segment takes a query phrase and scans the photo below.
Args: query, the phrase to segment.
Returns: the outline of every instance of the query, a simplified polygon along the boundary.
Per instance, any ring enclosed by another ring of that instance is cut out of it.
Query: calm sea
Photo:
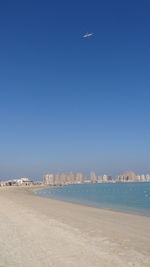
[[[85,205],[94,206],[100,208],[110,209],[125,212],[134,213],[147,216],[150,216],[150,182],[146,183],[125,183],[103,184],[88,184],[70,185],[62,187],[56,188],[51,188],[37,191],[36,194],[42,196],[65,201],[69,202],[73,202]]]

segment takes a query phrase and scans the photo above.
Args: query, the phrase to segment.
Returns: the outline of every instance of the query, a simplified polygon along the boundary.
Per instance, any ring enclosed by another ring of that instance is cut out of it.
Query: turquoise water
[[[65,201],[78,203],[80,204],[93,206],[98,208],[102,208],[115,210],[125,212],[134,213],[147,216],[150,216],[150,182],[146,183],[131,183],[97,184],[88,184],[70,185],[62,187],[56,188],[50,188],[37,191],[36,194],[42,196]]]

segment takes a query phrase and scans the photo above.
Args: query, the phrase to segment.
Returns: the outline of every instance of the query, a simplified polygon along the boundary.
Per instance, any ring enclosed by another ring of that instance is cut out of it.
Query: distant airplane
[[[83,37],[83,38],[87,38],[92,36],[94,34],[92,33],[86,33]]]

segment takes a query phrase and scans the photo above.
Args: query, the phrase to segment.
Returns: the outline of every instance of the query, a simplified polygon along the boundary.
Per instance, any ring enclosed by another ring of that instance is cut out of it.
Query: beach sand
[[[150,266],[150,217],[147,217],[100,209],[44,198],[33,194],[33,188],[26,188],[6,187],[0,189],[0,267],[47,267],[51,266],[56,267],[93,267],[108,266],[112,267],[133,266]]]

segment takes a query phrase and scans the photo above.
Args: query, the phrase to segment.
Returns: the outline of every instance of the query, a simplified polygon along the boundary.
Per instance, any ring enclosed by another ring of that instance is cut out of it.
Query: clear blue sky
[[[0,119],[0,178],[25,176],[40,178],[45,172],[76,171],[80,170],[87,174],[90,170],[95,170],[98,174],[106,173],[115,175],[123,171],[132,169],[138,172],[150,173],[150,0],[102,1],[70,1],[28,0],[24,1],[0,0]],[[94,36],[88,39],[81,37],[87,32],[93,32]]]

